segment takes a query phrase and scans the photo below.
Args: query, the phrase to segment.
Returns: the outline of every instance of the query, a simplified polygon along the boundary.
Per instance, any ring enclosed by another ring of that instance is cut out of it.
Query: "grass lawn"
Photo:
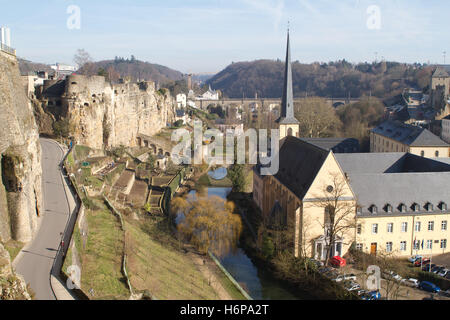
[[[4,244],[5,249],[9,252],[11,260],[11,261],[15,261],[14,260],[25,245],[26,244],[17,241],[11,240]]]
[[[177,242],[168,235],[162,226],[164,225],[162,218],[143,218],[139,221],[128,220],[126,223],[127,237],[128,265],[128,271],[133,288],[138,291],[142,291],[147,290],[158,299],[163,300],[213,300],[218,298],[214,290],[208,285],[208,281],[198,269],[193,262],[185,253],[175,248]]]
[[[121,300],[129,298],[129,292],[123,275],[121,270],[124,245],[124,233],[121,229],[120,224],[116,216],[108,210],[86,211],[89,229],[89,233],[86,248],[84,249],[79,238],[79,232],[75,232],[75,239],[80,257],[82,268],[81,286],[83,291],[87,294],[92,288],[94,291],[94,296],[89,296],[93,299],[102,300]]]

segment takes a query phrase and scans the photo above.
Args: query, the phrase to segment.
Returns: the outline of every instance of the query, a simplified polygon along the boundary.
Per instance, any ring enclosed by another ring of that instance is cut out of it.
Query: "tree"
[[[332,136],[341,128],[342,124],[336,114],[335,109],[331,106],[323,98],[308,98],[300,103],[295,105],[295,116],[300,122],[300,136],[315,138],[327,137]]]
[[[229,169],[228,176],[232,182],[233,190],[235,192],[245,192],[246,185],[245,172],[245,166],[241,164],[233,164]]]
[[[356,226],[356,204],[354,199],[353,201],[353,194],[345,178],[339,173],[329,173],[328,181],[331,183],[326,183],[321,189],[321,193],[312,196],[318,200],[311,205],[311,206],[323,209],[324,214],[322,219],[317,220],[324,230],[326,246],[326,263],[327,265],[330,258],[331,258],[332,250],[335,246],[337,238],[341,236],[344,241],[347,234],[350,234],[350,231],[354,230]],[[352,199],[348,199],[351,195]]]
[[[80,70],[85,64],[86,64],[93,61],[90,55],[86,50],[82,49],[78,49],[77,52],[74,57],[74,61]]]
[[[171,204],[172,217],[179,214],[184,214],[184,220],[178,224],[178,231],[193,245],[203,254],[207,254],[210,251],[219,256],[225,255],[235,248],[242,232],[242,222],[240,216],[234,213],[235,209],[235,205],[231,202],[227,202],[219,197],[211,198],[200,198],[196,200],[188,200],[181,198],[175,198]]]

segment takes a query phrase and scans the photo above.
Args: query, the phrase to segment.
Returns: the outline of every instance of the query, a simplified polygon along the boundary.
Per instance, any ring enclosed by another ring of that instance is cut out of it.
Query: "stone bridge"
[[[146,135],[142,134],[138,134],[137,137],[137,145],[141,147],[145,147],[151,149],[154,155],[164,155],[168,157],[171,157],[171,153],[173,148],[173,146],[165,141],[162,141],[162,139],[158,139],[158,137],[153,137]]]
[[[243,106],[249,106],[252,104],[257,103],[258,105],[263,107],[275,104],[280,105],[281,103],[281,98],[262,98],[252,99],[246,98],[244,99],[232,99],[210,100],[201,100],[195,101],[197,106],[204,110],[211,104],[224,106],[228,105],[235,104]],[[325,98],[328,104],[336,108],[340,106],[358,102],[360,101],[360,98]],[[301,102],[307,98],[296,98],[293,102]]]

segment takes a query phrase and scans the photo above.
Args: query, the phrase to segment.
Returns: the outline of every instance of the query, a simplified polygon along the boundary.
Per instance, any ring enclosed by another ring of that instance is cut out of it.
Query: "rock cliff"
[[[15,273],[11,265],[10,255],[5,249],[1,243],[0,245],[0,300],[31,300],[30,294],[28,292],[26,283],[22,276]]]
[[[41,133],[48,131],[48,122],[51,118],[67,126],[68,134],[74,139],[77,144],[85,145],[95,149],[107,149],[123,145],[132,147],[137,145],[139,135],[153,136],[169,123],[174,122],[175,112],[175,102],[166,89],[156,91],[154,82],[148,82],[113,84],[106,82],[104,77],[98,76],[89,77],[78,75],[73,75],[62,81],[46,81],[43,87],[36,93],[35,112],[39,120]],[[47,115],[43,116],[42,109]]]
[[[0,241],[7,241],[11,239],[23,242],[31,241],[37,227],[37,219],[40,211],[42,200],[42,185],[41,152],[38,131],[30,101],[27,97],[20,75],[16,58],[0,51],[0,156],[0,170],[2,178],[0,182]]]

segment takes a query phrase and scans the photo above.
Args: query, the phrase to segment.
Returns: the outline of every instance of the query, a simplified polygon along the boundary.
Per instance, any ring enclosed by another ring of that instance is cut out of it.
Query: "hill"
[[[37,63],[29,61],[24,59],[18,58],[19,66],[20,71],[21,75],[26,75],[30,72],[42,71],[46,71],[50,73],[53,73],[53,71],[49,65],[41,63]]]
[[[427,88],[433,67],[414,64],[406,64],[394,62],[390,62],[351,64],[344,60],[335,62],[325,63],[302,64],[297,61],[292,64],[295,96],[299,97],[304,96],[337,97],[360,97],[364,95],[372,95],[381,98],[389,97],[398,94],[407,87]],[[257,60],[257,61],[233,63],[206,82],[215,89],[221,90],[226,97],[233,98],[254,97],[257,92],[259,97],[272,98],[280,98],[282,91],[284,72],[284,62],[271,60]]]
[[[117,80],[113,78],[129,77],[133,80],[141,79],[146,80],[150,80],[161,84],[182,79],[184,75],[180,72],[161,65],[149,63],[134,59],[117,58],[113,60],[107,60],[90,63],[89,68],[94,70],[95,73],[103,72],[107,75],[112,74],[112,80]]]

